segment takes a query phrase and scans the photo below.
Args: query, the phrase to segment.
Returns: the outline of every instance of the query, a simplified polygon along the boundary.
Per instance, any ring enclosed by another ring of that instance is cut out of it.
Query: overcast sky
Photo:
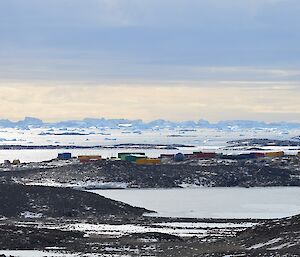
[[[300,121],[300,42],[300,0],[96,0],[0,0],[0,99],[2,106],[0,110],[0,118],[20,119],[24,116],[35,116],[48,120],[54,120],[89,117],[115,117],[152,119],[161,118],[176,120],[205,118],[210,120],[231,119],[256,119],[270,121]]]

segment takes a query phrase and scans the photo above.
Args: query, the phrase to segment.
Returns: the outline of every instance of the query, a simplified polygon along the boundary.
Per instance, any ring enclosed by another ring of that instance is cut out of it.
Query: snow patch
[[[34,213],[29,211],[25,211],[25,212],[20,213],[20,217],[21,215],[22,217],[31,219],[42,218],[43,214],[41,213]]]
[[[247,250],[257,249],[267,246],[274,244],[281,241],[283,239],[281,238],[274,238],[274,239],[267,241],[269,242],[261,243],[257,244],[252,246],[246,249],[249,249]]]

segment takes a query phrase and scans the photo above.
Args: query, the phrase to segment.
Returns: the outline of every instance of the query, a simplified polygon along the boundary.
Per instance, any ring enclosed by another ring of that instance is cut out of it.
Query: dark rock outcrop
[[[127,215],[141,215],[148,210],[141,208],[133,207],[127,204],[109,199],[92,193],[66,188],[61,188],[38,186],[27,186],[16,184],[0,184],[0,215],[8,217],[16,217],[41,215],[44,217],[58,217],[83,218],[91,216],[112,215],[126,216]]]

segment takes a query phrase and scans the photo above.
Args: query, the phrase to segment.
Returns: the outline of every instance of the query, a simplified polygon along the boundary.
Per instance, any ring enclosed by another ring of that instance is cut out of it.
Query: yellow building
[[[284,156],[284,152],[282,151],[278,151],[276,152],[266,152],[265,155],[267,157],[273,158],[280,157]]]
[[[154,165],[161,164],[161,160],[160,159],[148,158],[143,158],[141,159],[137,159],[136,162],[137,165]]]

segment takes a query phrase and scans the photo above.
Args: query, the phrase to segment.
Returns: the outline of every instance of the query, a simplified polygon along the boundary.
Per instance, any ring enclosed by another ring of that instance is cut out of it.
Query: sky
[[[213,121],[228,119],[248,119],[270,121],[300,121],[300,15],[300,0],[294,0],[103,0],[0,0],[0,117],[15,120],[28,116],[32,116],[52,121],[90,117],[123,118],[151,120],[160,118],[172,120],[191,120],[206,119]]]

